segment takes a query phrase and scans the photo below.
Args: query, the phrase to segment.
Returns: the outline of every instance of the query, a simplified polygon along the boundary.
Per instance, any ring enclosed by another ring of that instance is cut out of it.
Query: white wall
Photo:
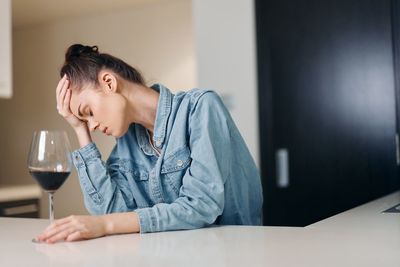
[[[70,128],[56,112],[55,87],[59,78],[59,70],[63,62],[65,50],[73,43],[77,42],[99,46],[100,50],[107,52],[123,59],[141,70],[149,84],[160,81],[174,90],[192,88],[195,84],[194,46],[192,32],[191,2],[187,0],[172,0],[167,3],[151,4],[129,9],[90,16],[82,16],[58,21],[53,23],[13,29],[14,95],[10,100],[0,100],[0,122],[1,126],[0,137],[0,184],[19,184],[34,183],[27,170],[26,159],[32,132],[41,129],[65,129],[71,138],[73,147],[78,148],[77,140]],[[55,195],[55,210],[57,218],[73,214],[82,214],[86,213],[83,203],[76,172],[74,172],[63,186]],[[113,138],[95,134],[95,140],[103,153],[103,158],[107,157],[115,142]],[[43,196],[42,216],[47,217],[47,197]]]
[[[193,0],[193,8],[197,72],[198,87],[212,88],[222,95],[255,160],[259,165],[258,116],[256,64],[255,27],[254,1],[248,0]]]

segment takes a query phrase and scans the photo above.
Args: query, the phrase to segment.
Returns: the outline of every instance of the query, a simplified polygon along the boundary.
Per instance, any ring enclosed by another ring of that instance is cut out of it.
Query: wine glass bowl
[[[33,176],[45,192],[53,193],[61,187],[61,186],[65,181],[68,176],[69,176],[70,172],[66,171],[57,172],[51,171],[45,171],[41,170],[29,169],[30,174]]]
[[[67,134],[62,131],[43,131],[34,132],[28,156],[28,168],[29,172],[35,179],[45,192],[49,192],[49,205],[50,207],[49,212],[50,222],[52,223],[54,219],[53,200],[53,195],[62,185],[70,174],[72,165],[71,162],[71,153],[70,146]]]

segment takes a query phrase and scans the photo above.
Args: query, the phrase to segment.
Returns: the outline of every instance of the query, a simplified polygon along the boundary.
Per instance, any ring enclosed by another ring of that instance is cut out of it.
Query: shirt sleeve
[[[208,91],[199,97],[189,116],[189,142],[191,154],[191,163],[183,178],[178,198],[172,203],[159,203],[150,208],[136,209],[140,222],[140,233],[185,229],[189,229],[200,228],[214,223],[217,217],[222,214],[224,207],[224,184],[229,174],[230,154],[230,139],[229,124],[230,116],[218,95],[212,91]]]
[[[131,211],[136,208],[136,204],[130,190],[128,190],[128,184],[125,177],[120,174],[118,164],[118,158],[115,157],[115,147],[106,163],[101,159],[101,155],[95,143],[91,143],[73,152],[72,153],[73,162],[77,170],[86,208],[92,214],[105,214],[117,211],[121,212],[126,211]]]

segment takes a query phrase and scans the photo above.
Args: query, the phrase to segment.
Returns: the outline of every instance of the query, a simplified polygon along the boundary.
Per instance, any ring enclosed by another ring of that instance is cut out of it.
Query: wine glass
[[[62,185],[70,174],[71,170],[71,159],[70,146],[67,134],[63,131],[49,131],[43,130],[34,132],[28,156],[28,166],[29,172],[39,184],[45,192],[48,192],[49,196],[49,215],[50,223],[53,223],[54,219],[53,195]]]

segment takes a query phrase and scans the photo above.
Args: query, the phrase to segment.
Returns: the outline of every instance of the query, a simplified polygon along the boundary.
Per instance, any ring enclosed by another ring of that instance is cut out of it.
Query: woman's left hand
[[[77,216],[73,215],[68,217],[54,221],[54,223],[47,227],[45,231],[36,238],[36,241],[40,242],[53,243],[60,241],[73,241],[96,238],[106,235],[106,224],[104,219],[100,216]]]

